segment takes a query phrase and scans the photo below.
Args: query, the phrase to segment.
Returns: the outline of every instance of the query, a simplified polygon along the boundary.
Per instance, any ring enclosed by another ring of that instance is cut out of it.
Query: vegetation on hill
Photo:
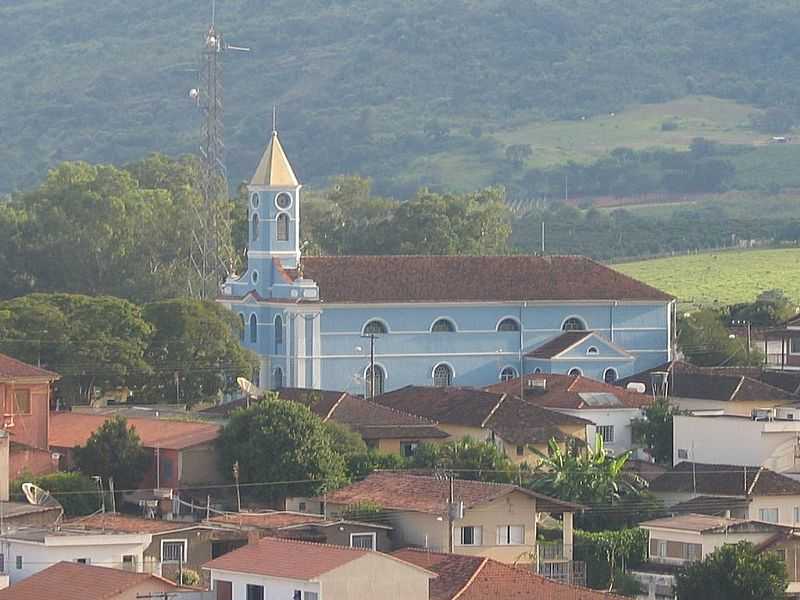
[[[662,102],[691,95],[709,95],[755,106],[758,111],[751,124],[768,134],[791,127],[797,115],[800,55],[796,50],[800,14],[790,0],[744,1],[642,0],[616,9],[597,2],[494,0],[461,3],[456,9],[446,0],[373,2],[365,0],[228,0],[218,3],[218,24],[231,42],[252,47],[252,52],[226,57],[226,123],[231,180],[238,183],[251,172],[266,139],[272,103],[280,104],[279,123],[287,147],[304,181],[315,183],[337,173],[362,173],[375,177],[380,191],[408,197],[421,185],[440,185],[453,158],[468,168],[457,168],[464,180],[482,171],[487,179],[468,183],[466,190],[507,179],[507,169],[523,155],[506,148],[532,143],[535,162],[537,142],[526,133],[532,123],[555,119],[578,122],[596,115],[619,114],[627,105]],[[0,115],[4,143],[0,151],[0,189],[8,191],[30,185],[50,166],[67,157],[123,163],[156,150],[176,154],[196,149],[199,117],[186,92],[196,86],[199,49],[209,18],[207,7],[188,0],[128,2],[123,0],[58,2],[8,0],[0,8],[0,19],[6,26],[5,50],[0,60],[5,79],[0,94]],[[704,129],[677,109],[665,112],[663,122]],[[736,130],[721,133],[721,138],[737,138]]]

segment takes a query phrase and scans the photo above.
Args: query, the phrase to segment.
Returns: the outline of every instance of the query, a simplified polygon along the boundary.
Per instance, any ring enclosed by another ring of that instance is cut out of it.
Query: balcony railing
[[[586,587],[586,566],[584,562],[580,561],[562,561],[560,562],[540,562],[537,570],[538,574],[559,583]]]
[[[558,562],[570,560],[572,547],[564,544],[560,541],[554,541],[550,542],[541,542],[537,543],[537,554],[539,562]]]

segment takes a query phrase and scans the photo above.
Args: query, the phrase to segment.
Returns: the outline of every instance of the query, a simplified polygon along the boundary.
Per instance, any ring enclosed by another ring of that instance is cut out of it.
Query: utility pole
[[[541,252],[543,256],[545,253],[545,221],[542,221],[541,226]]]
[[[449,536],[448,549],[449,553],[453,553],[454,549],[454,525],[455,517],[454,512],[455,508],[454,491],[454,477],[451,472],[449,475],[449,488],[448,511],[448,525]]]
[[[241,513],[241,499],[240,492],[239,479],[240,469],[238,460],[233,463],[233,473],[235,481],[236,490],[237,496],[237,511]]]

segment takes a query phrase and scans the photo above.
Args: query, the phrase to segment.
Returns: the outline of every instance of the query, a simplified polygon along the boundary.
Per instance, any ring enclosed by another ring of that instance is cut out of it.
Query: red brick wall
[[[48,449],[49,404],[50,400],[50,383],[27,384],[18,382],[13,384],[9,383],[0,383],[0,407],[5,415],[13,415],[13,425],[6,428],[12,434],[11,441],[34,447],[35,448]],[[14,390],[26,390],[30,392],[31,404],[31,411],[29,415],[16,414],[13,404]]]

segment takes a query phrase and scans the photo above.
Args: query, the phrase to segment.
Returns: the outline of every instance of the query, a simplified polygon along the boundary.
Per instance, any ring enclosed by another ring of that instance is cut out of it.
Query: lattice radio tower
[[[249,52],[249,48],[233,46],[226,43],[222,33],[216,26],[216,0],[212,0],[211,23],[204,37],[201,58],[199,89],[190,90],[190,95],[202,113],[200,160],[203,205],[197,209],[197,227],[193,233],[195,251],[192,255],[192,262],[199,279],[199,289],[189,289],[192,294],[204,298],[215,294],[221,281],[230,273],[233,260],[233,250],[230,243],[230,219],[227,212],[228,190],[227,175],[225,163],[224,126],[223,54],[229,51]]]

